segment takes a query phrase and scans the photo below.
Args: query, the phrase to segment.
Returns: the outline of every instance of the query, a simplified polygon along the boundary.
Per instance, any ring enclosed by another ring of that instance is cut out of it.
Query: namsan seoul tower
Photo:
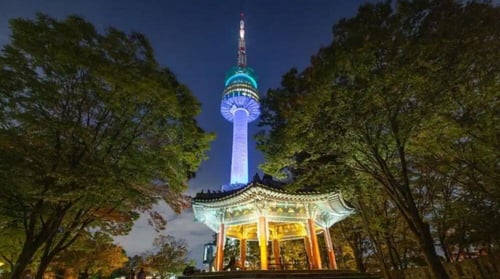
[[[221,191],[229,191],[241,188],[248,183],[248,123],[257,119],[260,114],[260,108],[257,81],[253,69],[247,67],[246,45],[245,38],[245,28],[243,14],[241,12],[237,61],[237,66],[230,69],[225,78],[225,87],[221,103],[221,113],[225,119],[233,123],[233,139],[230,184],[221,186]]]

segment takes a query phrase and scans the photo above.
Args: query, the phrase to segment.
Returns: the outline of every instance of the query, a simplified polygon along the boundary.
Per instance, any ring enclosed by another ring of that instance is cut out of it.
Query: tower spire
[[[245,36],[244,15],[242,11],[240,14],[240,27],[239,34],[238,55],[238,66],[243,68],[246,67],[247,63],[246,58],[246,47]]]

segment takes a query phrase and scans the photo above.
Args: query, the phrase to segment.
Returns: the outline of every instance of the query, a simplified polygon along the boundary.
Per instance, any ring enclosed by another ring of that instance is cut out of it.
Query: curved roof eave
[[[332,202],[337,205],[335,211],[346,212],[353,212],[354,208],[350,207],[343,198],[340,192],[328,192],[324,193],[316,192],[305,192],[295,193],[287,192],[283,190],[266,186],[259,183],[252,182],[246,186],[228,194],[223,196],[218,195],[213,197],[199,198],[193,198],[192,203],[198,205],[213,208],[221,208],[243,203],[247,203],[256,200],[266,200],[281,201],[313,203],[320,202]]]

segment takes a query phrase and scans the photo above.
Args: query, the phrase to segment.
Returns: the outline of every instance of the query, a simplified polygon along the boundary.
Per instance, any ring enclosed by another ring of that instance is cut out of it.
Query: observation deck
[[[254,71],[251,68],[235,66],[226,74],[225,85],[221,105],[221,113],[226,120],[233,122],[234,118],[234,112],[240,109],[246,111],[248,116],[247,122],[255,121],[260,115],[260,106],[258,92],[258,86]]]

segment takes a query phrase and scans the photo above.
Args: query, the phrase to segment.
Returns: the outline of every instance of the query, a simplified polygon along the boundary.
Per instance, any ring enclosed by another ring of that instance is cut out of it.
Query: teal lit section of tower
[[[221,113],[225,119],[233,123],[233,136],[230,184],[222,185],[222,191],[231,191],[242,187],[248,183],[248,123],[257,119],[260,114],[260,105],[259,101],[257,80],[253,69],[247,67],[246,45],[245,38],[245,26],[243,14],[241,14],[239,34],[238,51],[237,66],[231,68],[226,75],[225,86],[221,103]]]

